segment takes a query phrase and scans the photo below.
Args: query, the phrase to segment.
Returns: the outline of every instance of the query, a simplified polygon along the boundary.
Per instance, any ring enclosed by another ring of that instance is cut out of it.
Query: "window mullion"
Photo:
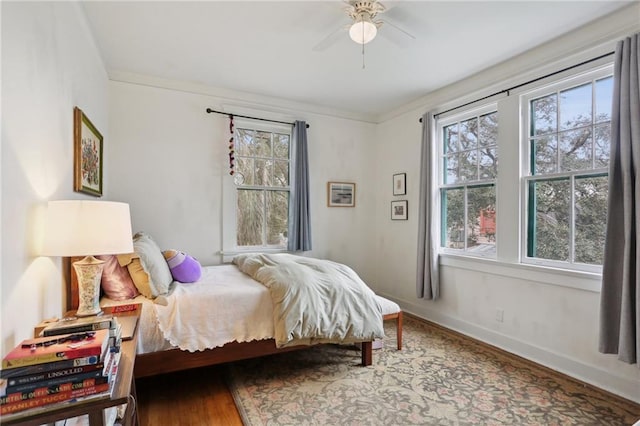
[[[468,248],[468,234],[467,236],[468,231],[467,226],[468,228],[468,186],[465,184],[463,194],[464,194],[463,199],[463,229],[464,247],[465,252]]]
[[[573,173],[570,177],[570,214],[569,237],[569,262],[573,264],[575,261],[575,227],[576,223],[575,194],[575,176]]]

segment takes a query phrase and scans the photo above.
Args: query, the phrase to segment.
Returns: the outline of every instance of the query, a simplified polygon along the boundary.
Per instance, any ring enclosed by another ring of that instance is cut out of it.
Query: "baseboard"
[[[428,310],[424,307],[410,302],[402,301],[381,293],[380,295],[394,301],[399,304],[405,313],[448,329],[507,353],[514,355],[560,374],[569,379],[575,380],[586,386],[608,393],[613,397],[619,398],[623,401],[640,404],[639,386],[636,380],[611,374],[610,372],[604,370],[530,344],[462,320],[436,312]]]

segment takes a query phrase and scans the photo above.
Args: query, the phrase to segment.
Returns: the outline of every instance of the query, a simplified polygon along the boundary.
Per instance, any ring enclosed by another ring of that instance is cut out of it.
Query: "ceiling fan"
[[[396,30],[404,37],[410,39],[416,39],[413,35],[386,19],[378,19],[380,14],[384,13],[391,9],[385,6],[377,0],[344,0],[347,6],[343,9],[347,16],[351,19],[351,23],[342,26],[335,30],[313,47],[313,51],[322,51],[341,39],[344,32],[348,31],[350,38],[355,42],[362,45],[369,43],[375,38],[379,30],[384,24]]]

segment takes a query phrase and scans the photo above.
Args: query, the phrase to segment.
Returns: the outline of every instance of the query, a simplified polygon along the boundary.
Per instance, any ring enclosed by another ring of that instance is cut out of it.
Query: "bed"
[[[268,288],[240,270],[235,264],[202,267],[202,276],[197,282],[186,284],[172,282],[169,293],[154,300],[141,295],[133,299],[117,301],[102,296],[100,305],[111,306],[120,304],[141,303],[143,307],[138,328],[138,349],[134,375],[138,378],[295,350],[308,348],[310,344],[277,345],[275,337],[272,300]],[[67,309],[76,309],[78,302],[77,282],[70,261],[67,265],[69,288],[67,292]],[[372,340],[361,340],[361,364],[366,367],[372,364]],[[194,303],[202,303],[211,309],[192,309]]]

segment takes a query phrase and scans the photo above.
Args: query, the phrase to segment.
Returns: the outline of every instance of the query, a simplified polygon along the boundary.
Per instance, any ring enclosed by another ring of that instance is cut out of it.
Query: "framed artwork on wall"
[[[81,192],[100,197],[103,191],[103,137],[80,108],[74,107],[74,191]]]
[[[355,207],[355,183],[341,182],[328,182],[327,195],[327,202],[329,207]]]
[[[393,195],[406,195],[406,173],[401,173],[397,174],[393,174]]]
[[[391,201],[391,220],[408,220],[408,200],[401,200],[399,201]]]

